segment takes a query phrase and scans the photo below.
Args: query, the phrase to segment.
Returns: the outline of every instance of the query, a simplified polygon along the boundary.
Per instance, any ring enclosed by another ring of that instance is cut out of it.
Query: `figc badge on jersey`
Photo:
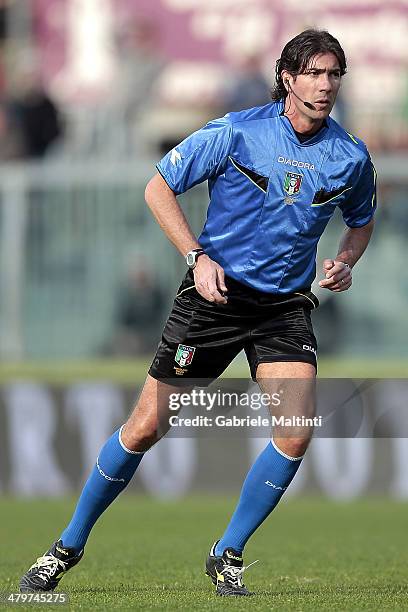
[[[292,196],[298,193],[300,189],[303,177],[302,175],[295,173],[287,172],[285,176],[284,185],[284,189],[288,195],[288,196]],[[285,197],[285,204],[291,204],[294,202],[294,198],[290,197]]]

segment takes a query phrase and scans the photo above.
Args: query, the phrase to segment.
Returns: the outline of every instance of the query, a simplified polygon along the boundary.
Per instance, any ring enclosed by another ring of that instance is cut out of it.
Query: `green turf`
[[[216,598],[210,580],[203,574],[203,559],[212,540],[219,534],[234,503],[232,499],[206,496],[188,498],[182,501],[161,503],[143,497],[124,495],[102,518],[94,530],[83,560],[61,583],[60,590],[70,593],[71,601],[70,610],[284,610],[408,610],[407,570],[408,566],[408,548],[406,544],[408,504],[376,499],[347,503],[333,503],[321,500],[291,500],[282,504],[248,544],[245,557],[247,563],[257,559],[261,561],[248,570],[245,577],[246,584],[258,594],[250,599]],[[1,526],[0,531],[0,591],[16,590],[19,577],[59,532],[71,513],[73,501],[29,501],[4,499],[0,501]],[[65,609],[46,606],[41,609]]]
[[[107,380],[120,384],[133,385],[142,384],[151,360],[138,359],[130,360],[85,360],[63,361],[5,362],[0,363],[0,384],[5,384],[18,379],[37,381],[57,385],[73,384],[79,380]],[[408,359],[374,359],[357,357],[355,358],[325,358],[319,359],[319,377],[328,378],[408,378]],[[249,378],[248,366],[245,359],[240,355],[227,369],[224,376],[234,378]]]

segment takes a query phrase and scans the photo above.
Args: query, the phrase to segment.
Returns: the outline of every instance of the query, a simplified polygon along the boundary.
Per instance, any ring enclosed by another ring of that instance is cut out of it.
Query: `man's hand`
[[[352,284],[352,269],[346,264],[344,262],[330,259],[325,259],[323,262],[323,271],[325,278],[319,282],[319,286],[334,292],[341,292],[349,289]]]
[[[206,255],[201,255],[197,260],[197,264],[193,271],[194,274],[195,286],[200,295],[210,302],[213,302],[217,304],[227,304],[227,299],[224,295],[228,290],[225,284],[224,270],[219,264],[212,260]]]

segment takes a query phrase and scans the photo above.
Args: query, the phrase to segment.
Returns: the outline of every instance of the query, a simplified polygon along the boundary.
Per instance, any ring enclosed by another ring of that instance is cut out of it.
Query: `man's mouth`
[[[324,108],[330,105],[330,103],[331,103],[329,99],[319,99],[314,102],[314,105],[316,105],[322,108]]]

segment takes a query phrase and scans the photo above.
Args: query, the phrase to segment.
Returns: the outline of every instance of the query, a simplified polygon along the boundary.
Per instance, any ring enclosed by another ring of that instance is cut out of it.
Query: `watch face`
[[[196,265],[197,259],[200,255],[204,253],[205,252],[201,249],[193,249],[193,250],[186,254],[186,262],[189,267],[194,269]]]

